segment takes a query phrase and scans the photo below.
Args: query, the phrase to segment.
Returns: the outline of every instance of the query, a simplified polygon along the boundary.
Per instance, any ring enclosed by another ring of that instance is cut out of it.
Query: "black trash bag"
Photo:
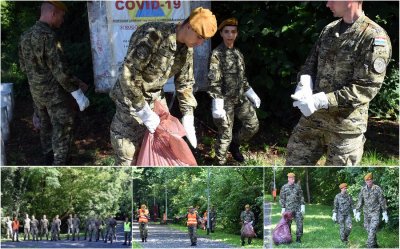
[[[284,212],[281,219],[273,231],[273,240],[276,245],[283,244],[288,244],[292,242],[291,229],[290,231],[289,222],[293,219],[293,215],[292,212]]]

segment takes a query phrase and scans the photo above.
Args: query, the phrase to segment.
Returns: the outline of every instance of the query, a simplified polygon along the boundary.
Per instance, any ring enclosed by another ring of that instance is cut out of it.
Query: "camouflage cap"
[[[295,174],[291,172],[286,175],[289,177],[295,177]]]
[[[60,9],[60,10],[67,11],[68,11],[68,9],[66,5],[61,1],[57,1],[57,0],[55,1],[45,1],[47,2]]]
[[[346,184],[348,183],[341,183],[339,186],[340,190],[341,189],[346,187],[346,189],[348,185]]]
[[[373,178],[373,177],[372,173],[369,173],[364,176],[364,180],[372,180]]]
[[[203,7],[198,7],[191,12],[189,19],[189,23],[192,28],[197,34],[201,36],[205,39],[211,38],[216,33],[217,29],[217,23],[216,18],[210,10],[202,8]]]
[[[238,20],[236,18],[232,17],[232,18],[227,19],[222,22],[218,27],[218,30],[222,30],[225,26],[238,26]]]

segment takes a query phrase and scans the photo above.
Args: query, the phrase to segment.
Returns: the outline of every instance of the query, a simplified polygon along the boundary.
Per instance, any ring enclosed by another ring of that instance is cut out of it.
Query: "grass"
[[[134,242],[132,244],[132,248],[142,248],[142,245],[135,241],[131,241]]]
[[[215,241],[216,241],[228,244],[236,247],[240,247],[241,246],[241,242],[240,235],[229,234],[219,231],[217,226],[215,233],[210,233],[210,235],[207,235],[205,230],[200,229],[196,230],[199,237],[209,238]],[[246,248],[262,248],[263,246],[263,238],[254,238],[251,245],[247,245],[247,239],[246,242]],[[187,227],[175,224],[170,224],[169,226],[175,229],[185,232],[187,232]],[[261,235],[262,237],[262,232]]]
[[[303,226],[303,230],[302,243],[293,242],[293,244],[274,246],[276,248],[345,248],[362,248],[366,247],[367,233],[363,227],[363,217],[361,217],[361,221],[357,222],[353,219],[353,227],[350,236],[348,246],[341,242],[339,235],[339,224],[335,223],[331,220],[332,211],[332,207],[324,205],[306,204],[306,211]],[[378,229],[377,237],[379,246],[383,248],[399,248],[399,230],[392,230],[386,227]],[[272,226],[269,228],[272,230],[280,220],[281,216],[281,208],[277,199],[276,203],[272,203]],[[296,226],[294,220],[292,223],[292,235],[293,241],[297,238],[295,236]],[[272,196],[268,196],[267,200],[272,200]]]
[[[390,156],[388,157],[383,155],[375,150],[369,150],[364,152],[363,157],[361,163],[361,165],[370,166],[378,165],[381,166],[395,166],[399,165],[399,159],[398,157]]]

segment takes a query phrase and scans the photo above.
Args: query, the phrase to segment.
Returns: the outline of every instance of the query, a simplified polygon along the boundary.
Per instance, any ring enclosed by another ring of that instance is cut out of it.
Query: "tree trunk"
[[[307,203],[310,204],[311,200],[310,202],[311,196],[310,198],[309,183],[309,175],[308,168],[305,168],[306,179],[306,183],[307,199]]]

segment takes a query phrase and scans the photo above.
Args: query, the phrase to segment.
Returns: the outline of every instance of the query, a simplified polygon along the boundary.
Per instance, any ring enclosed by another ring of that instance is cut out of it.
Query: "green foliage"
[[[202,215],[207,208],[207,180],[208,170],[210,170],[210,204],[215,206],[217,213],[217,229],[222,229],[227,233],[239,234],[240,228],[240,213],[244,208],[244,204],[250,204],[256,217],[256,222],[255,229],[262,232],[262,203],[263,195],[262,188],[263,184],[262,173],[262,168],[145,168],[134,170],[134,178],[133,182],[134,196],[133,202],[135,209],[143,203],[153,207],[154,200],[159,208],[162,214],[165,210],[165,193],[167,189],[168,211],[168,217],[183,217],[187,212],[188,206],[199,206],[199,213]]]
[[[70,213],[77,213],[83,218],[88,216],[93,211],[97,214],[105,217],[111,214],[116,215],[126,215],[131,213],[131,186],[130,177],[131,169],[107,168],[69,168],[36,167],[32,168],[4,168],[1,170],[2,202],[2,213],[11,216],[17,214],[20,218],[25,213],[36,215],[38,217],[45,214],[49,217],[54,217],[57,213],[62,220]]]

